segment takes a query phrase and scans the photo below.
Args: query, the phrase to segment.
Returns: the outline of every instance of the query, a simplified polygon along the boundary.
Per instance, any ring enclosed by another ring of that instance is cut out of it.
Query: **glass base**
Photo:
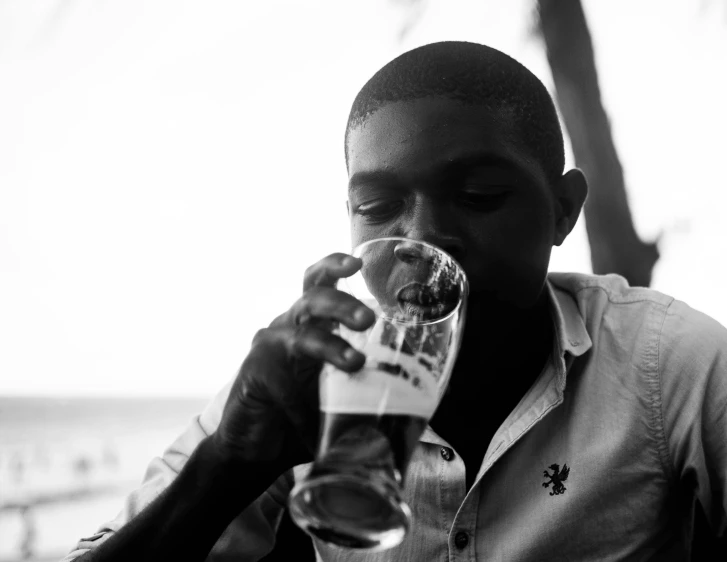
[[[295,486],[289,500],[291,518],[307,533],[325,542],[348,548],[376,551],[389,549],[401,543],[409,528],[411,517],[410,509],[400,498],[395,485],[374,477],[369,478],[358,474],[330,473],[319,476],[312,476]]]

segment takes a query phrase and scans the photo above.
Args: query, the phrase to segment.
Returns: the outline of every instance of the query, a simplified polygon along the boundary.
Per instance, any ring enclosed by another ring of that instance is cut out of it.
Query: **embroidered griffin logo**
[[[565,486],[562,484],[567,480],[570,469],[565,463],[561,471],[559,464],[552,464],[549,468],[554,472],[551,474],[546,470],[543,471],[544,478],[548,478],[549,480],[541,485],[547,489],[551,484],[553,485],[552,490],[549,495],[551,496],[563,494],[566,490]]]

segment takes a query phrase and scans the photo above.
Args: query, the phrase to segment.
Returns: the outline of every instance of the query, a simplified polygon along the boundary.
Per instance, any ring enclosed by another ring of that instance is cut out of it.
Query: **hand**
[[[354,275],[362,265],[361,259],[337,252],[309,267],[304,276],[303,295],[289,310],[274,320],[267,329],[260,330],[254,338],[250,352],[244,361],[230,392],[219,427],[212,437],[218,448],[226,457],[242,462],[270,467],[281,472],[295,466],[312,460],[318,436],[319,414],[318,376],[325,361],[346,372],[355,372],[363,366],[366,357],[330,331],[339,322],[354,330],[363,331],[372,325],[375,319],[374,312],[352,296],[335,289],[336,280]]]

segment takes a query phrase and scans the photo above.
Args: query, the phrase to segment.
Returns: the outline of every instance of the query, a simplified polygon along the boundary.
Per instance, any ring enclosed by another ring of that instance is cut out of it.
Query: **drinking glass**
[[[445,390],[462,340],[469,283],[461,267],[448,253],[430,243],[397,237],[389,237],[368,241],[354,248],[352,255],[362,259],[362,268],[354,276],[338,281],[337,288],[354,296],[375,312],[377,321],[363,333],[338,324],[334,331],[366,356],[365,365],[356,373],[347,373],[327,363],[320,374],[321,429],[316,457],[308,475],[293,488],[289,500],[291,518],[306,532],[326,542],[354,549],[385,550],[402,542],[410,526],[411,510],[401,498],[408,463],[423,431],[434,413]]]

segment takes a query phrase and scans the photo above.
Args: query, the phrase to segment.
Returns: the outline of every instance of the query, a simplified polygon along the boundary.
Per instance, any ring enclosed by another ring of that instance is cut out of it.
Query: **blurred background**
[[[440,40],[466,40],[488,44],[513,56],[540,77],[558,100],[576,100],[560,108],[569,141],[568,166],[580,165],[591,178],[590,212],[552,259],[551,270],[616,272],[683,300],[727,325],[725,205],[727,201],[724,167],[727,120],[727,4],[722,0],[586,0],[561,3],[531,0],[339,0],[253,2],[181,0],[4,0],[0,2],[0,560],[56,560],[119,511],[124,494],[137,485],[150,458],[162,450],[239,367],[253,334],[298,298],[304,268],[331,252],[349,250],[343,134],[351,102],[364,82],[390,59],[416,46]]]

